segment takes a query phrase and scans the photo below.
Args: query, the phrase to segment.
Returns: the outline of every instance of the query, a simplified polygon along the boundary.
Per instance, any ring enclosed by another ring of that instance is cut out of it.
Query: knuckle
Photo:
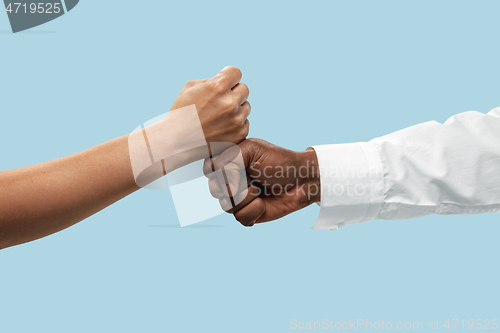
[[[212,197],[217,198],[217,194],[216,190],[213,186],[209,186],[209,190]]]
[[[245,130],[241,131],[240,135],[239,140],[243,140],[248,136],[249,132],[246,128]]]
[[[242,74],[241,70],[239,68],[232,66],[228,66],[228,69],[232,75],[239,76],[243,75]]]
[[[240,117],[236,116],[231,120],[230,127],[233,130],[238,130],[240,129],[242,125],[242,121],[241,121]]]
[[[257,151],[261,146],[261,141],[265,141],[260,139],[254,138],[247,138],[243,143],[247,149],[248,149],[251,151]],[[248,133],[247,134],[248,136]]]
[[[220,190],[218,187],[212,186],[213,187],[209,187],[210,192],[212,196],[212,197],[217,198],[221,197],[222,192]]]
[[[252,138],[248,138],[246,141],[247,144],[250,145],[254,145],[256,140],[258,139]]]
[[[237,104],[236,100],[233,98],[227,98],[222,101],[222,105],[221,105],[224,112],[232,112],[236,110]]]
[[[223,169],[226,165],[224,161],[216,160],[215,159],[213,166],[214,164],[214,170],[217,171]]]
[[[196,83],[196,81],[192,80],[190,80],[185,83],[185,87],[188,88],[193,87]]]
[[[219,93],[224,93],[227,89],[228,84],[229,86],[229,82],[227,78],[222,76],[223,77],[218,78],[213,84],[213,88],[214,92]]]
[[[248,136],[249,132],[249,128],[247,125],[243,130],[243,136],[246,137]]]
[[[251,138],[247,139],[248,143],[251,144],[256,145],[260,145],[261,141],[263,141],[262,139],[256,138]]]
[[[226,212],[231,212],[233,208],[232,204],[229,198],[223,198],[219,200],[220,205],[222,209]]]
[[[238,116],[241,124],[243,125],[241,126],[245,126],[249,125],[246,123],[249,123],[247,117],[248,119],[248,114],[243,112],[244,113],[242,113]]]
[[[233,97],[229,100],[231,100],[231,104],[234,110],[238,109],[238,107],[240,104],[240,102],[238,98]]]
[[[210,158],[206,158],[203,165],[203,171],[205,176],[208,176],[213,172],[212,167],[212,159]]]
[[[243,134],[242,131],[243,133],[245,129],[244,125],[245,119],[244,120],[241,116],[237,116],[233,119],[232,120],[230,125],[230,129],[231,131],[235,131],[239,134]]]

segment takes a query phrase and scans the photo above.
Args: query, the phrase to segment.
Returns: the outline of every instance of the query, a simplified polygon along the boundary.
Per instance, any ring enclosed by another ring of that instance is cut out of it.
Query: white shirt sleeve
[[[321,204],[320,215],[313,229],[326,229],[335,230],[343,226],[378,219],[386,219],[393,220],[414,218],[431,214],[471,214],[500,212],[500,106],[486,114],[473,111],[467,112],[451,117],[443,124],[433,121],[413,126],[367,142],[359,143],[326,145],[313,147],[318,157],[321,182]]]

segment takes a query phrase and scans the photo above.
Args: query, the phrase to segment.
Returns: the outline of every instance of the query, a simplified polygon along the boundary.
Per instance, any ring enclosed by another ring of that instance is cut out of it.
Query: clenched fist
[[[191,163],[217,154],[232,144],[238,144],[245,139],[249,131],[249,122],[247,118],[251,109],[248,101],[249,91],[246,85],[240,82],[242,74],[240,70],[234,67],[226,67],[213,78],[188,82],[178,96],[169,112],[161,119],[145,126],[144,129],[131,133],[128,138],[130,159],[136,184],[141,187],[146,185],[173,170]]]
[[[216,157],[205,160],[204,172],[209,178],[209,187],[212,195],[219,200],[222,207],[227,213],[232,213],[239,222],[246,226],[252,226],[256,223],[271,221],[282,217],[320,200],[320,187],[319,168],[316,153],[312,150],[297,152],[285,149],[260,139],[247,139],[241,143],[226,150]]]
[[[237,144],[244,140],[248,134],[249,130],[249,123],[248,119],[251,109],[249,102],[247,101],[249,94],[249,89],[244,83],[240,83],[242,75],[241,71],[235,67],[227,66],[213,78],[187,82],[171,108],[173,110],[194,104],[196,107],[203,131],[207,142],[225,142]]]

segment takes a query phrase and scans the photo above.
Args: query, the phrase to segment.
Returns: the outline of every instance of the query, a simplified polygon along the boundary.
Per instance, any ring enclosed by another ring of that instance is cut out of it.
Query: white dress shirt
[[[314,146],[318,158],[321,182],[321,207],[319,217],[312,229],[327,229],[334,230],[344,226],[377,219],[397,220],[414,218],[431,214],[471,214],[500,212],[500,106],[486,114],[473,111],[462,113],[451,117],[443,124],[433,121],[413,126],[367,142]]]

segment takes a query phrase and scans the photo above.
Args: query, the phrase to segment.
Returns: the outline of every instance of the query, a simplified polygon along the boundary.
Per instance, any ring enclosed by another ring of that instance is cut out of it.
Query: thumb
[[[255,150],[256,146],[253,141],[250,139],[244,141],[238,145],[235,145],[225,150],[218,156],[213,159],[212,164],[213,170],[216,174],[225,192],[231,191],[231,196],[234,196],[240,189],[241,191],[240,184],[241,179],[246,180],[246,168],[253,164],[253,160],[256,155]],[[223,172],[216,172],[219,170]]]

